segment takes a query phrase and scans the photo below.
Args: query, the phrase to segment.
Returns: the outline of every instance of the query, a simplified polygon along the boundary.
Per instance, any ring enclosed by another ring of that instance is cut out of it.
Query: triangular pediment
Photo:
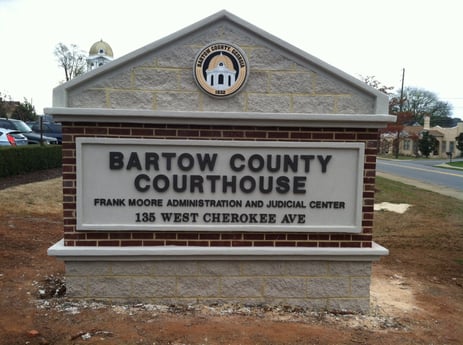
[[[275,113],[328,114],[388,114],[388,97],[353,77],[224,10],[219,12],[164,38],[154,42],[74,79],[54,89],[53,107],[127,109],[159,111]],[[228,42],[242,51],[247,63],[248,73],[241,89],[228,97],[222,98],[212,97],[200,89],[194,75],[194,65],[199,51],[214,42]]]

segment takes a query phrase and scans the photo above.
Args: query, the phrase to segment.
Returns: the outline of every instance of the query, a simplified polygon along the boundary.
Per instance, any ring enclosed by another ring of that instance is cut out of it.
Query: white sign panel
[[[103,138],[78,138],[76,142],[77,150],[77,229],[103,231],[131,230],[150,231],[230,231],[343,232],[361,232],[364,152],[364,143],[312,143],[278,142],[159,140]]]

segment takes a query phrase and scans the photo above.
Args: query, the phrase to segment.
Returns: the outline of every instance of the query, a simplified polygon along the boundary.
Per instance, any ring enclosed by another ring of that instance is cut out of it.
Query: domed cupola
[[[87,59],[87,68],[89,71],[99,67],[113,60],[113,52],[111,46],[106,42],[102,40],[94,43],[91,47],[89,51],[89,55]]]
[[[210,62],[208,68],[206,72],[207,76],[207,83],[211,86],[218,90],[225,90],[231,87],[236,81],[236,71],[233,66],[233,63],[229,57],[224,55],[222,53],[213,57]]]

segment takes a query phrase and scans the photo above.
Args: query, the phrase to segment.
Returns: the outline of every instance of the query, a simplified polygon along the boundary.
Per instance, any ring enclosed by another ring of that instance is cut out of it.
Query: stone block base
[[[223,303],[240,303],[296,306],[314,310],[344,311],[365,313],[369,311],[371,264],[375,256],[386,254],[387,250],[377,245],[373,248],[357,249],[362,255],[354,255],[351,249],[337,254],[331,249],[298,251],[293,248],[248,248],[231,251],[227,249],[213,250],[197,248],[154,248],[141,250],[113,248],[111,256],[107,248],[96,248],[84,250],[73,247],[62,247],[58,244],[49,249],[49,254],[58,256],[65,260],[67,297],[81,299],[104,300],[113,302],[150,303],[156,304]],[[67,256],[57,255],[57,250],[67,252]]]

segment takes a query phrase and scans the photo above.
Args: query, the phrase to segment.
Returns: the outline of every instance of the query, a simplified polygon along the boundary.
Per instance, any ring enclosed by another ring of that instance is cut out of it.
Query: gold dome
[[[230,58],[224,55],[220,54],[213,57],[210,62],[208,68],[208,70],[213,70],[217,68],[222,68],[224,67],[231,71],[235,72],[235,70],[232,62]]]
[[[89,56],[100,55],[105,55],[110,57],[113,58],[113,52],[111,46],[107,43],[102,40],[100,40],[92,45],[89,51]]]

